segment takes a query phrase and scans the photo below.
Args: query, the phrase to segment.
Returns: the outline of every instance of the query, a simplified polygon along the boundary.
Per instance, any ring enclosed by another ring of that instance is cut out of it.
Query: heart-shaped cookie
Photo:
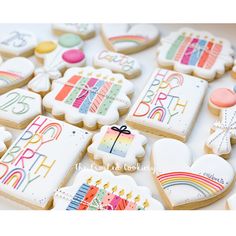
[[[129,54],[137,52],[147,48],[153,45],[158,41],[159,33],[158,29],[153,25],[145,24],[140,24],[131,26],[128,24],[103,24],[102,27],[101,31],[103,38],[104,41],[106,45],[110,50],[115,51],[120,53]]]
[[[212,154],[204,155],[200,157],[192,164],[191,152],[187,145],[177,140],[171,139],[160,139],[154,143],[152,150],[151,162],[152,164],[153,172],[159,191],[168,209],[196,209],[210,204],[226,195],[233,185],[234,177],[234,171],[232,167],[228,162],[216,155]]]

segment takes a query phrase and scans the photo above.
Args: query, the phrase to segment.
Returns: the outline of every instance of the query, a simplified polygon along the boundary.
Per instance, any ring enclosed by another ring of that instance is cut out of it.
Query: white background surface
[[[193,154],[193,160],[204,154],[204,143],[209,133],[209,131],[213,123],[217,118],[208,111],[207,105],[209,94],[214,88],[223,87],[233,88],[236,83],[236,80],[232,79],[229,73],[226,73],[223,77],[210,83],[208,89],[203,105],[191,134],[187,142],[191,149]],[[157,26],[160,31],[161,37],[184,26],[192,27],[198,30],[208,30],[214,35],[226,38],[236,47],[236,25],[211,25],[207,24],[203,25],[195,24],[188,25],[178,24],[157,24]],[[131,80],[134,84],[135,88],[135,92],[132,98],[132,104],[136,100],[142,89],[148,80],[151,73],[156,66],[156,46],[155,46],[144,51],[131,55],[138,60],[142,67],[142,74],[138,78]],[[145,159],[141,166],[144,170],[140,170],[134,173],[130,174],[136,181],[137,185],[143,185],[149,187],[154,197],[160,200],[159,196],[152,177],[149,171],[145,171],[145,167],[149,167],[150,150],[153,142],[159,138],[156,136],[152,136],[147,134],[148,140]],[[25,29],[35,33],[39,41],[56,38],[51,31],[51,26],[48,24],[0,24],[0,35],[5,32],[15,29]],[[99,25],[96,25],[97,31],[96,37],[86,41],[85,40],[84,49],[87,59],[87,65],[92,65],[92,58],[97,52],[105,47],[99,34]],[[28,209],[23,206],[2,197],[0,197],[0,209]],[[225,202],[228,197],[236,191],[236,185],[233,190],[224,198],[203,209],[225,209]],[[229,162],[233,165],[236,171],[236,148],[234,145]],[[81,167],[86,168],[90,168],[93,163],[85,156],[81,163]],[[22,131],[10,129],[13,133],[15,138]],[[119,124],[123,124],[124,116],[120,119]],[[72,184],[73,178],[72,178],[68,184]]]

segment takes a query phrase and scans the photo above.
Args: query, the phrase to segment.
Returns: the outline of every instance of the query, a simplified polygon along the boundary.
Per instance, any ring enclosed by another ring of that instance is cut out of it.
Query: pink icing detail
[[[225,108],[226,107],[230,107],[236,105],[236,93],[233,91],[229,89],[225,88],[220,88],[218,89],[214,90],[210,97],[210,102],[215,105],[219,107]]]
[[[72,49],[70,50],[69,50],[63,53],[62,58],[65,62],[73,64],[73,63],[77,63],[82,61],[85,57],[84,53],[80,50],[76,49]]]

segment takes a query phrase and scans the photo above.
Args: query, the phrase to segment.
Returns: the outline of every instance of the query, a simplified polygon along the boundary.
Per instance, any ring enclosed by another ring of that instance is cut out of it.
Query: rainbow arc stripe
[[[124,35],[122,36],[118,36],[110,37],[109,40],[113,45],[118,43],[131,42],[137,44],[135,45],[140,45],[145,43],[150,40],[147,37],[135,35]]]
[[[22,77],[14,73],[4,71],[0,71],[0,81],[4,82],[5,84],[9,84],[17,80],[23,79],[22,78]]]
[[[196,189],[200,192],[205,196],[213,195],[220,191],[224,189],[223,185],[213,180],[202,175],[192,173],[188,172],[171,172],[169,173],[162,174],[158,176],[157,177],[157,178],[164,189],[174,186],[179,185],[187,185],[192,187]]]

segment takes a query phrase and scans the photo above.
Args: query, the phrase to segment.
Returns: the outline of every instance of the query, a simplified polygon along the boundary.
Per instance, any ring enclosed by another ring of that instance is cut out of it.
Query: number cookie
[[[107,168],[112,170],[113,166],[115,170],[122,171],[135,171],[137,168],[139,163],[143,160],[145,153],[144,145],[145,146],[147,142],[146,137],[142,135],[137,131],[130,129],[126,125],[119,126],[103,126],[99,133],[95,134],[93,138],[93,142],[88,148],[88,155],[98,164],[103,165]]]
[[[110,171],[96,172],[92,170],[84,170],[79,172],[72,186],[62,188],[57,191],[54,197],[54,209],[57,210],[163,210],[162,204],[158,201],[151,197],[150,191],[145,187],[137,186],[133,179],[129,176],[122,175],[120,176],[114,176]]]
[[[30,207],[40,209],[48,209],[52,204],[52,198],[56,190],[68,179],[74,165],[80,161],[91,139],[91,134],[79,128],[54,119],[43,116],[37,116],[34,120],[15,141],[0,160],[0,194],[6,196]]]
[[[102,37],[106,45],[110,50],[121,53],[128,54],[134,53],[145,49],[156,44],[159,38],[159,32],[156,26],[148,24],[139,24],[131,26],[128,24],[103,24],[101,30]]]
[[[152,150],[151,160],[153,171],[157,186],[166,206],[170,209],[196,209],[210,204],[226,195],[232,188],[234,181],[234,171],[232,167],[228,162],[216,155],[212,154],[204,155],[200,157],[192,164],[191,152],[187,145],[177,140],[171,139],[160,139],[154,143]]]
[[[0,157],[2,157],[2,155],[6,152],[7,148],[10,144],[12,139],[12,136],[10,132],[6,131],[7,130],[3,127],[0,127]]]
[[[93,60],[93,63],[96,68],[107,68],[111,70],[115,73],[122,73],[127,79],[131,79],[136,77],[140,75],[141,71],[140,66],[137,60],[129,56],[123,54],[112,52],[107,50],[103,50],[96,54]]]
[[[132,94],[133,90],[133,85],[120,74],[113,74],[110,70],[104,69],[95,70],[93,67],[86,67],[84,68],[71,68],[66,71],[63,78],[54,82],[52,91],[45,96],[43,100],[43,104],[47,111],[51,112],[53,116],[59,119],[64,119],[68,122],[75,125],[84,126],[89,129],[95,129],[99,126],[113,124],[119,120],[119,114],[126,113],[130,105],[130,100],[128,96]]]
[[[24,85],[30,80],[32,76],[34,71],[34,67],[33,63],[29,60],[25,58],[21,57],[16,57],[6,61],[0,65],[0,94],[2,94],[8,91],[17,87],[20,87]]]
[[[3,57],[7,58],[19,56],[28,57],[33,55],[35,46],[36,46],[37,42],[35,35],[29,32],[24,31],[20,30],[15,30],[10,32],[9,32],[3,36],[0,40],[0,53]]]
[[[126,120],[127,124],[134,127],[154,134],[174,137],[185,142],[191,130],[193,124],[196,118],[207,88],[207,82],[203,80],[187,75],[163,69],[157,68],[153,73],[150,80],[131,109]]]
[[[176,32],[172,33],[166,37],[161,40],[161,45],[158,49],[158,53],[157,60],[159,66],[169,69],[173,69],[183,73],[192,74],[207,80],[210,81],[224,74],[226,70],[231,69],[233,62],[233,50],[231,46],[230,42],[224,39],[216,37],[211,34],[207,32],[196,31],[192,29],[188,28],[183,28]]]
[[[77,34],[84,40],[89,39],[95,36],[95,28],[93,24],[88,24],[80,23],[82,24],[76,23],[62,23],[58,24],[54,24],[52,25],[52,29],[54,33],[60,35],[66,33],[70,33]]]
[[[32,91],[38,93],[43,96],[51,90],[51,84],[50,80],[55,80],[62,77],[64,71],[68,68],[72,67],[85,66],[85,56],[83,52],[78,49],[82,47],[82,42],[78,35],[70,34],[65,34],[60,37],[57,43],[50,41],[41,42],[35,49],[35,54],[44,61],[44,66],[36,69],[34,73],[35,77],[28,83],[28,88]]]
[[[28,91],[23,89],[16,89],[8,92],[0,96],[0,123],[6,126],[19,129],[25,128],[35,117],[42,113],[42,104],[41,97],[37,94]]]

